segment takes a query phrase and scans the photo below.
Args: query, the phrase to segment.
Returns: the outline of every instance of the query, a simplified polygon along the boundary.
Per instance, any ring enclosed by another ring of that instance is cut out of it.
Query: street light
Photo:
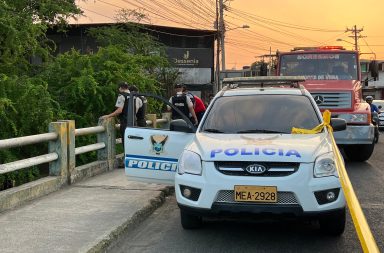
[[[349,44],[354,45],[354,46],[357,51],[357,45],[348,41],[338,38],[336,41],[344,42]]]
[[[250,28],[250,26],[246,24],[243,25],[238,27],[236,27],[226,30],[224,26],[223,29],[221,39],[222,58],[222,71],[226,69],[225,62],[225,43],[224,45],[225,33],[227,31],[231,31],[237,29],[246,29]]]
[[[238,27],[236,27],[232,28],[225,31],[229,31],[241,28],[244,29],[250,28],[250,26],[246,24],[243,25]]]

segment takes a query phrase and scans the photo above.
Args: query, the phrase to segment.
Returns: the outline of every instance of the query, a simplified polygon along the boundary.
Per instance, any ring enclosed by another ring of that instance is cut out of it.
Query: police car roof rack
[[[262,88],[267,87],[284,87],[288,86],[292,88],[304,89],[304,87],[298,83],[306,81],[304,76],[258,76],[256,77],[246,77],[224,78],[223,81],[223,85],[226,85],[224,89],[234,89],[240,87],[258,87]]]

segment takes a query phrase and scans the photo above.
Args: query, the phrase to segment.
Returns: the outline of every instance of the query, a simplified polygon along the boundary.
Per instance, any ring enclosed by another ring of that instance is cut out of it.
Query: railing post
[[[75,140],[75,120],[60,120],[60,122],[65,122],[67,125],[67,146],[68,166],[68,184],[72,184],[72,175],[74,170],[76,166],[76,162],[75,147],[76,149]]]
[[[169,112],[164,112],[166,113],[162,113],[162,118],[165,119],[166,119],[166,123],[164,123],[162,128],[166,129],[170,129],[171,115],[171,113]]]
[[[156,114],[147,114],[146,117],[149,118],[147,119],[152,121],[152,125],[151,126],[152,128],[156,128],[157,124],[156,119]]]
[[[48,152],[51,153],[56,152],[58,155],[58,160],[54,161],[49,164],[49,174],[52,176],[60,176],[62,183],[67,182],[68,170],[68,163],[67,142],[68,138],[67,137],[67,122],[51,122],[49,125],[49,132],[53,132],[58,134],[58,137],[56,141],[49,141]]]
[[[99,125],[104,126],[105,130],[104,132],[97,135],[97,142],[104,142],[105,144],[105,148],[100,150],[98,150],[98,160],[106,160],[108,164],[108,170],[112,170],[114,167],[115,158],[116,150],[115,152],[116,144],[116,136],[115,123],[114,118],[110,118],[103,120],[99,120],[98,126]]]

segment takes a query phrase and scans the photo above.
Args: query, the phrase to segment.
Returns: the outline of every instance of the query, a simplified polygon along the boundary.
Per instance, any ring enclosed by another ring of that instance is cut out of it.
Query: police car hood
[[[237,134],[223,134],[197,133],[194,140],[186,149],[199,153],[203,161],[265,161],[288,162],[314,162],[317,157],[322,154],[327,153],[332,151],[331,141],[327,133],[313,134],[309,135],[303,134],[245,134],[241,135]]]

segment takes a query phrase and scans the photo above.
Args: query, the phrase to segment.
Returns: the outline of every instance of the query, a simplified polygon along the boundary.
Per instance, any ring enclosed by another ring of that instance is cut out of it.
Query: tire
[[[201,227],[202,225],[202,217],[189,214],[182,210],[180,210],[181,224],[184,229],[196,229]]]
[[[319,218],[320,229],[323,234],[334,236],[339,236],[343,233],[345,229],[346,217],[346,211],[344,207],[342,210],[339,210],[329,214],[324,215]]]
[[[379,129],[376,125],[375,129],[375,133],[374,142],[375,144],[378,143],[379,139]]]
[[[373,143],[371,144],[351,145],[346,145],[343,147],[344,151],[344,152],[349,160],[351,161],[358,162],[362,162],[368,160],[372,154],[374,149],[375,144]]]

